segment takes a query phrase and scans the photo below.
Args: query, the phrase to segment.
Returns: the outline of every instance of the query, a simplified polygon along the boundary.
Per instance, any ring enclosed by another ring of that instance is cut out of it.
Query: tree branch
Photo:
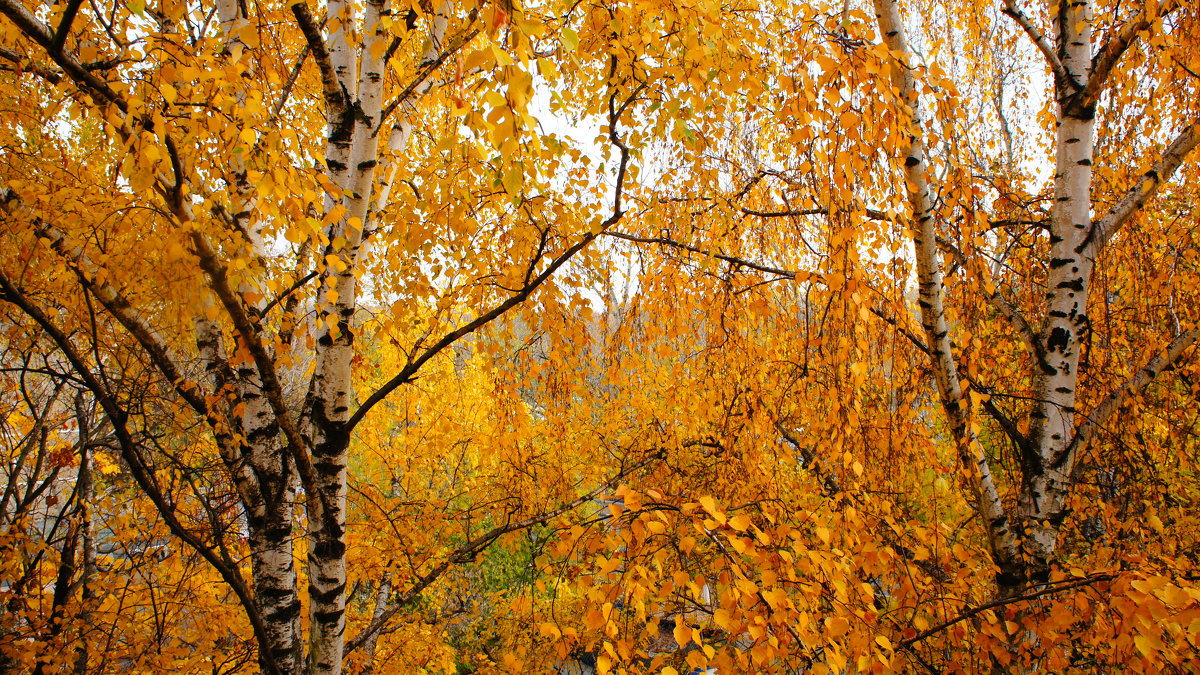
[[[251,320],[240,300],[229,284],[224,266],[218,260],[215,252],[200,232],[192,231],[193,247],[202,269],[209,278],[211,288],[224,307],[240,337],[247,347],[255,363],[264,395],[270,404],[296,466],[311,507],[319,505],[311,500],[320,500],[324,497],[316,488],[316,475],[305,443],[283,399],[283,390],[276,373],[273,360],[264,347],[258,333],[258,329]],[[322,502],[320,514],[328,512]]]
[[[18,65],[12,69],[13,72],[28,71],[38,76],[52,84],[58,84],[62,79],[61,73],[24,57],[17,52],[4,47],[0,47],[0,58],[10,61]],[[3,69],[8,70],[7,66]]]
[[[534,277],[514,294],[496,306],[446,334],[407,363],[403,369],[370,395],[349,418],[342,431],[348,435],[376,404],[383,400],[398,387],[410,381],[426,362],[457,341],[492,322],[526,300],[568,261],[623,218],[625,213],[621,206],[630,157],[630,149],[620,138],[618,129],[621,115],[645,85],[639,85],[628,100],[618,108],[615,104],[616,92],[609,95],[609,140],[619,149],[619,156],[611,214],[591,231],[551,261],[543,271]]]
[[[778,268],[758,263],[741,258],[724,254],[711,252],[673,239],[661,237],[641,237],[617,231],[607,231],[604,235],[636,243],[656,244],[680,249],[721,260],[742,267],[790,279],[794,279],[798,275],[795,271]]]
[[[487,548],[503,535],[542,524],[596,498],[600,494],[615,487],[620,481],[663,457],[665,451],[660,448],[652,455],[623,470],[590,492],[550,510],[515,523],[498,526],[458,547],[440,563],[420,578],[383,611],[376,614],[375,618],[353,638],[347,641],[344,654],[348,655],[363,645],[393,617],[452,566],[473,561],[477,555]]]
[[[126,426],[127,415],[88,367],[67,336],[35,305],[16,287],[4,272],[0,270],[0,289],[4,300],[13,304],[43,328],[70,363],[100,404],[113,427],[122,457],[139,487],[152,501],[157,511],[173,534],[194,550],[212,566],[238,597],[260,645],[270,644],[266,629],[251,592],[237,568],[225,564],[221,557],[181,523],[176,516],[174,508],[158,488],[152,475],[142,460],[132,435]],[[269,673],[279,674],[278,668],[268,650],[260,650],[261,662]]]
[[[1081,89],[1082,85],[1074,80],[1066,70],[1049,41],[1033,24],[1031,20],[1017,4],[1014,0],[1004,0],[1005,7],[1000,11],[1015,21],[1031,40],[1045,59],[1056,79],[1067,84],[1077,91]]]
[[[52,46],[55,51],[61,51],[64,46],[72,24],[83,1],[84,0],[70,0],[64,10],[60,23],[53,37]]]
[[[37,18],[17,0],[0,0],[0,12],[9,18],[24,35],[44,48],[53,61],[84,90],[93,93],[96,98],[115,104],[123,112],[128,112],[128,103],[123,99],[104,81],[96,76],[75,58],[55,45],[55,38],[49,27]]]
[[[1119,387],[1109,393],[1093,410],[1079,426],[1070,442],[1065,445],[1062,458],[1056,458],[1055,464],[1069,466],[1073,464],[1071,460],[1091,439],[1116,411],[1141,392],[1164,370],[1174,365],[1188,348],[1192,346],[1200,336],[1200,330],[1194,329],[1182,333],[1174,338],[1165,349],[1151,359]]]
[[[804,216],[815,215],[828,215],[828,209],[822,208],[800,209],[777,211],[761,211],[748,208],[740,208],[741,213],[762,218],[774,218]],[[881,211],[873,209],[864,209],[862,212],[870,219],[882,221],[890,221],[891,219],[887,214]]]
[[[910,651],[913,645],[941,632],[954,625],[985,611],[1010,604],[1031,600],[1044,596],[1105,581],[1109,581],[1116,578],[1116,574],[1098,574],[1083,578],[1071,580],[1017,596],[1005,597],[994,600],[975,607],[919,633],[911,638],[902,640],[896,644],[896,650],[903,650]]]
[[[300,0],[291,6],[292,12],[303,35],[320,72],[325,100],[334,112],[341,111],[350,105],[349,98],[339,81],[333,67],[328,49],[317,25],[305,1]],[[0,0],[0,2],[6,2],[10,0]]]
[[[449,48],[438,53],[433,58],[424,60],[420,65],[417,73],[405,87],[382,111],[376,132],[381,129],[386,121],[397,108],[409,101],[412,97],[428,79],[430,75],[436,71],[451,57],[468,44],[480,31],[472,30],[464,34],[461,39],[455,40]]]
[[[1101,252],[1111,239],[1157,192],[1174,174],[1200,142],[1200,119],[1195,119],[1186,126],[1164,151],[1162,156],[1156,164],[1130,187],[1122,198],[1099,220],[1094,222],[1087,244],[1093,258]]]
[[[1125,24],[1118,33],[1109,39],[1098,51],[1092,60],[1092,71],[1088,81],[1083,88],[1081,98],[1081,105],[1091,105],[1097,100],[1111,73],[1128,48],[1158,19],[1178,9],[1181,5],[1180,0],[1166,0],[1159,5],[1157,14],[1151,16],[1146,6],[1136,19]]]
[[[1005,298],[997,287],[989,293],[985,292],[985,296],[989,303],[1000,315],[1006,319],[1018,334],[1027,350],[1040,364],[1043,359],[1043,353],[1038,339],[1022,312]],[[939,246],[950,253],[962,268],[969,269],[968,262],[965,254],[949,240],[939,236],[937,240]]]

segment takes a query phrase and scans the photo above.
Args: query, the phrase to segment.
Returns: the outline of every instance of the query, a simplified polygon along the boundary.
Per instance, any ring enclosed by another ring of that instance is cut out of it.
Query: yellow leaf
[[[713,497],[706,495],[699,498],[699,501],[701,505],[718,523],[723,524],[725,523],[725,515],[718,508]]]
[[[686,624],[682,617],[677,617],[675,627],[673,631],[673,635],[679,648],[685,647],[691,639],[692,635],[692,631]]]

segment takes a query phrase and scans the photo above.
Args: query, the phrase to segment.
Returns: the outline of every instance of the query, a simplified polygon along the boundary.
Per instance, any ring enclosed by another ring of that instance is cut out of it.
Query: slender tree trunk
[[[309,515],[310,669],[314,675],[336,675],[341,672],[344,647],[346,587],[345,542],[348,450],[349,438],[343,427],[350,417],[352,400],[352,360],[354,353],[354,322],[357,305],[357,278],[353,273],[359,260],[364,226],[373,189],[378,150],[377,127],[382,109],[383,57],[388,39],[380,21],[385,3],[373,0],[366,5],[362,23],[364,38],[361,64],[356,64],[343,27],[334,32],[330,41],[330,58],[340,85],[350,98],[331,110],[326,164],[331,178],[348,196],[327,200],[327,212],[342,205],[346,214],[326,231],[330,244],[325,253],[329,265],[321,276],[318,316],[318,352],[311,410],[314,466],[322,513]],[[341,3],[330,2],[329,11],[333,16]]]
[[[903,162],[910,204],[909,218],[917,271],[920,317],[942,406],[947,416],[962,465],[968,473],[973,495],[988,538],[992,556],[1000,570],[999,578],[1002,585],[1010,578],[1020,576],[1017,539],[1012,530],[989,464],[971,424],[967,401],[960,381],[944,307],[944,287],[937,241],[935,205],[932,198],[923,138],[921,106],[912,69],[912,58],[896,0],[875,0],[876,15],[884,42],[891,51],[900,55],[904,62],[892,63],[892,83],[899,91],[902,102],[910,108],[909,141]]]
[[[391,574],[385,573],[379,583],[376,593],[375,605],[372,616],[372,622],[377,621],[384,613],[388,607],[391,590]],[[375,659],[378,637],[378,632],[373,632],[363,645],[363,667],[361,671],[362,675],[369,675],[375,671]]]
[[[78,514],[81,537],[81,569],[79,581],[81,592],[79,617],[80,631],[77,638],[75,662],[73,668],[74,675],[85,675],[89,661],[88,634],[90,629],[91,605],[96,599],[94,584],[97,556],[94,534],[94,512],[92,506],[94,498],[94,480],[92,470],[91,447],[88,441],[91,433],[89,421],[90,417],[84,396],[81,391],[75,399],[76,417],[79,437],[82,441],[78,479]]]

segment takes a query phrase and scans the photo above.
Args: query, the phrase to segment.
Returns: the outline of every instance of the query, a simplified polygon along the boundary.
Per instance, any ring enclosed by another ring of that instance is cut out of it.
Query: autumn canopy
[[[583,673],[1200,672],[1200,38],[1200,4],[1186,0],[570,0],[0,0],[0,673]]]

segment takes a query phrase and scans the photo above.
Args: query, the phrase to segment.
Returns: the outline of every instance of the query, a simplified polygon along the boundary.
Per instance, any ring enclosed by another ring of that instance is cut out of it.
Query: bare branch
[[[1075,90],[1082,90],[1082,85],[1074,80],[1066,70],[1049,41],[1037,28],[1014,0],[1005,0],[1005,6],[1002,13],[1012,18],[1031,40],[1046,60],[1056,80],[1066,83]]]
[[[828,215],[828,210],[823,208],[802,209],[778,211],[761,211],[748,208],[743,208],[739,210],[744,214],[764,218],[774,218],[819,215]],[[884,221],[890,221],[891,219],[886,213],[872,209],[866,209],[862,211],[869,219]]]
[[[758,263],[741,258],[724,254],[711,252],[673,239],[662,237],[641,237],[617,231],[607,231],[604,235],[636,243],[654,244],[671,247],[718,259],[738,266],[790,279],[797,277],[796,271],[778,268]]]

